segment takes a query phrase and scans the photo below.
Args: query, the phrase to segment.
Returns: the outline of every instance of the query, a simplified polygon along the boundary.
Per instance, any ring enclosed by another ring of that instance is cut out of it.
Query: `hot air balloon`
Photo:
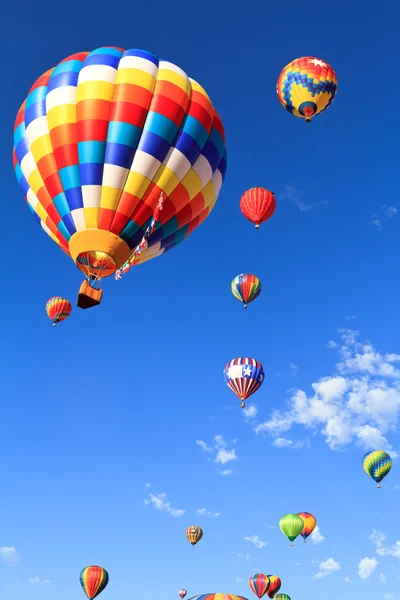
[[[243,357],[239,358],[236,358],[227,363],[224,369],[224,374],[225,382],[229,387],[238,397],[241,401],[241,407],[245,408],[245,400],[247,399],[259,389],[264,379],[264,371],[260,362],[253,358]]]
[[[304,527],[302,531],[301,530],[301,535],[303,538],[305,543],[309,535],[311,535],[315,528],[317,523],[315,517],[311,514],[306,512],[302,512],[297,514],[302,519],[304,523]]]
[[[191,526],[186,529],[186,536],[188,540],[192,545],[192,547],[193,547],[200,541],[203,536],[203,531],[200,527],[196,526]]]
[[[15,120],[13,158],[16,175],[30,210],[42,228],[86,276],[78,297],[78,307],[87,308],[99,304],[102,294],[100,282],[120,269],[129,259],[151,224],[155,229],[134,264],[139,264],[164,253],[189,236],[206,218],[216,202],[226,170],[225,134],[222,123],[205,90],[177,66],[143,50],[125,50],[114,47],[104,47],[71,55],[43,74],[33,85]],[[164,204],[157,223],[153,223],[161,195]]]
[[[260,187],[256,187],[248,190],[243,194],[240,200],[240,209],[244,216],[250,221],[255,224],[255,228],[258,229],[261,223],[265,222],[274,214],[276,207],[276,202],[274,194],[268,190]]]
[[[279,525],[282,532],[290,541],[292,543],[289,545],[293,546],[293,542],[298,536],[304,528],[304,522],[302,518],[296,514],[285,514],[280,520]]]
[[[89,566],[83,569],[80,575],[80,582],[84,592],[90,600],[91,600],[98,596],[106,587],[109,581],[109,576],[107,572],[104,568],[97,566]]]
[[[60,296],[56,296],[49,299],[46,304],[45,309],[48,316],[53,323],[53,328],[60,322],[66,319],[70,315],[72,311],[72,307],[70,302],[66,299]]]
[[[291,600],[291,598],[286,594],[280,593],[275,596],[275,600]]]
[[[392,465],[392,460],[390,456],[385,452],[381,450],[371,451],[366,453],[362,459],[363,467],[365,471],[377,484],[377,488],[380,488],[380,482],[384,479],[391,469]]]
[[[198,596],[194,596],[189,600],[248,600],[242,596],[237,596],[234,594],[225,594],[221,592],[219,592],[215,594],[201,594]]]
[[[184,589],[180,589],[178,592],[178,594],[181,599],[185,598],[186,594],[187,596],[187,591]]]
[[[267,592],[270,586],[270,582],[268,576],[264,574],[255,574],[250,578],[249,583],[250,587],[253,592],[258,598],[262,598]]]
[[[328,64],[319,59],[310,56],[295,59],[284,68],[279,76],[277,84],[277,90],[278,98],[280,102],[286,110],[297,117],[304,118],[306,122],[310,122],[311,118],[327,109],[334,99],[337,91],[338,84],[335,72]]]
[[[267,594],[269,598],[274,598],[279,590],[281,586],[281,581],[279,577],[275,575],[269,575],[267,576],[270,582],[270,585],[267,591]]]
[[[247,305],[257,298],[261,292],[261,283],[259,279],[254,275],[250,274],[241,274],[236,276],[231,283],[231,289],[232,293],[238,300],[244,304],[244,308],[247,308]]]

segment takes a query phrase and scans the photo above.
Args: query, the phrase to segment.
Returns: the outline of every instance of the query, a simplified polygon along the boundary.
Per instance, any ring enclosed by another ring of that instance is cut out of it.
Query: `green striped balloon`
[[[280,520],[279,525],[282,532],[290,541],[292,546],[294,541],[302,531],[304,527],[304,522],[302,518],[296,514],[285,514]]]
[[[291,598],[286,594],[280,593],[275,596],[275,600],[291,600]]]

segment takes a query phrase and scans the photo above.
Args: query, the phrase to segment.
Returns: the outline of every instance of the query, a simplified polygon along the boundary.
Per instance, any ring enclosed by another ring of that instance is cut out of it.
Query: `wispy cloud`
[[[212,513],[214,512],[208,511],[204,508],[201,509],[198,509],[196,512],[197,515],[202,516],[213,518],[216,518],[220,516],[220,513],[218,512]]]
[[[383,227],[382,218],[383,217],[393,218],[396,217],[399,211],[396,207],[388,205],[382,205],[380,206],[382,217],[378,215],[374,214],[369,224],[375,226],[378,230],[382,230]]]
[[[244,554],[240,553],[237,555],[238,557],[239,558],[247,560],[250,560],[251,556],[250,554]]]
[[[376,548],[376,553],[380,556],[392,556],[400,560],[400,540],[396,541],[392,546],[386,547],[384,543],[386,539],[386,535],[380,532],[375,529],[373,529],[369,539],[375,544]]]
[[[283,437],[278,437],[273,441],[273,445],[278,448],[287,448],[298,449],[303,447],[304,446],[304,442],[300,441],[294,442],[293,440]]]
[[[290,362],[289,367],[291,371],[292,375],[297,375],[298,371],[298,366],[293,363],[291,363]]]
[[[379,564],[376,558],[370,558],[366,557],[362,559],[361,559],[358,566],[358,572],[359,576],[363,579],[366,579],[370,577]]]
[[[332,558],[329,558],[325,561],[320,563],[319,567],[319,571],[313,576],[313,579],[319,579],[324,578],[332,574],[332,573],[341,569],[340,563],[336,561]]]
[[[341,343],[330,342],[328,346],[337,350],[340,357],[333,374],[323,377],[311,384],[311,393],[298,389],[290,391],[287,411],[273,411],[268,420],[260,423],[253,421],[251,425],[257,433],[268,434],[275,439],[275,445],[282,447],[291,447],[290,439],[284,435],[296,426],[301,426],[323,435],[328,446],[334,451],[352,443],[367,449],[377,447],[390,452],[393,458],[397,456],[385,436],[396,427],[400,412],[400,355],[392,352],[382,353],[375,349],[370,342],[361,343],[357,341],[359,332],[351,329],[339,329]]]
[[[391,218],[395,217],[398,213],[398,209],[396,207],[385,205],[381,205],[381,209],[385,212],[383,213],[390,218]]]
[[[44,585],[49,584],[52,582],[49,580],[43,580],[39,577],[37,576],[28,579],[28,582],[33,585]]]
[[[214,454],[213,462],[218,465],[225,465],[229,462],[239,460],[234,448],[229,449],[227,443],[224,439],[222,435],[216,435],[213,439],[212,446],[208,446],[204,441],[200,440],[196,440],[196,445],[202,448],[203,451]],[[219,473],[224,476],[233,474],[230,469],[224,469]],[[231,442],[236,444],[236,439]]]
[[[255,405],[251,404],[242,410],[242,414],[243,414],[246,420],[250,420],[255,418],[257,415],[258,411]]]
[[[267,543],[261,540],[258,535],[254,535],[252,536],[246,536],[245,535],[244,540],[254,545],[256,548],[261,549],[267,545]]]
[[[243,580],[238,577],[236,577],[235,581],[238,583],[242,583],[245,581]]]
[[[144,505],[151,506],[157,510],[162,512],[166,512],[175,517],[181,517],[185,512],[185,510],[173,508],[170,503],[167,499],[167,495],[165,493],[155,494],[149,493],[148,498],[144,500]]]
[[[288,200],[295,204],[299,209],[300,211],[304,212],[308,211],[312,209],[312,205],[304,201],[304,193],[298,190],[294,187],[290,185],[286,185],[284,190],[280,196],[280,200]]]
[[[382,222],[380,218],[374,217],[374,219],[373,217],[369,223],[369,224],[374,226],[375,227],[379,230],[382,230]]]
[[[381,583],[385,584],[387,581],[386,576],[382,573],[379,574],[379,579]]]
[[[2,546],[4,547],[0,547],[0,558],[2,562],[10,565],[13,566],[20,560],[20,558],[17,551],[15,547],[10,547]]]

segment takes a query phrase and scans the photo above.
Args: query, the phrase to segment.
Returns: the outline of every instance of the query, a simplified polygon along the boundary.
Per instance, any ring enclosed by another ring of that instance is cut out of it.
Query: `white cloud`
[[[144,487],[146,488],[144,489],[148,489],[152,487],[151,483],[147,482]]]
[[[379,564],[376,558],[372,558],[364,557],[366,558],[361,559],[358,566],[358,573],[359,575],[362,579],[366,579],[372,575],[372,574]]]
[[[325,541],[325,537],[321,534],[319,527],[320,526],[316,526],[314,530],[310,536],[311,541],[315,544],[317,545]]]
[[[33,585],[41,584],[42,585],[50,584],[52,582],[49,580],[43,580],[39,577],[36,576],[28,579],[28,582]]]
[[[386,540],[386,536],[382,533],[374,529],[373,530],[371,535],[369,538],[375,545],[377,554],[381,556],[392,556],[396,558],[400,559],[400,540],[396,541],[395,544],[390,547],[384,547],[384,541]]]
[[[239,553],[237,556],[242,559],[249,560],[250,560],[251,556],[252,555]]]
[[[304,446],[304,442],[300,441],[294,442],[290,439],[282,437],[278,437],[273,441],[273,445],[277,447],[278,448],[285,448],[289,447],[293,449],[298,449],[303,447]]]
[[[21,559],[20,558],[15,547],[10,547],[2,546],[4,547],[0,547],[0,557],[1,561],[12,566],[17,562]]]
[[[232,475],[232,470],[228,469],[227,469],[220,471],[220,474],[223,476],[228,476]]]
[[[386,599],[384,600],[393,600],[396,598],[391,594],[385,594],[384,598]]]
[[[391,218],[395,217],[398,213],[398,209],[395,207],[386,205],[382,205],[381,208],[384,211],[385,215]]]
[[[300,211],[304,212],[308,211],[312,208],[312,204],[306,204],[303,199],[304,194],[296,189],[290,185],[286,185],[284,192],[280,196],[280,200],[288,200],[294,203],[298,207]]]
[[[293,363],[291,363],[290,362],[289,367],[293,375],[296,375],[298,371],[298,366]]]
[[[345,319],[348,320],[352,320],[357,319],[357,315],[348,315],[350,316],[346,316]]]
[[[227,444],[222,435],[214,435],[212,447],[207,446],[205,442],[201,440],[196,440],[196,444],[201,447],[204,451],[209,452],[214,452],[214,463],[224,465],[234,460],[239,460],[236,454],[236,449],[228,449]],[[220,473],[226,475],[229,473]]]
[[[238,577],[236,577],[236,582],[238,583],[242,583],[245,581],[243,580]]]
[[[267,545],[267,543],[261,540],[258,535],[255,535],[251,536],[246,536],[245,535],[244,540],[249,542],[253,544],[256,548],[261,549]]]
[[[332,573],[341,569],[340,563],[336,561],[332,558],[329,558],[325,561],[320,563],[319,568],[320,570],[313,577],[313,579],[319,579],[324,578],[332,574]]]
[[[382,228],[382,224],[381,220],[375,217],[369,223],[370,225],[374,225],[378,230],[381,230]]]
[[[337,348],[339,355],[339,361],[336,365],[336,373],[323,377],[311,384],[311,394],[301,389],[292,391],[288,401],[287,411],[273,411],[268,420],[262,423],[252,422],[255,431],[273,436],[277,447],[292,446],[290,439],[281,435],[296,426],[301,426],[321,434],[331,449],[339,449],[351,443],[358,445],[365,449],[378,448],[389,451],[393,459],[397,456],[386,437],[394,428],[398,422],[400,411],[400,354],[379,352],[369,343],[361,343],[357,341],[358,332],[350,329],[340,329],[341,345],[331,342],[328,346]]]
[[[212,452],[213,450],[212,448],[208,447],[206,443],[204,441],[200,440],[196,440],[195,444],[202,448],[202,450],[206,451],[207,452]]]
[[[380,573],[379,578],[380,582],[382,583],[386,583],[387,580],[385,575],[382,573]]]
[[[255,405],[252,404],[243,409],[243,411],[244,417],[248,420],[255,418],[257,415],[258,411]]]
[[[149,506],[153,506],[157,510],[168,513],[175,517],[180,517],[186,512],[181,509],[176,509],[172,507],[170,503],[167,499],[167,495],[164,493],[157,494],[153,494],[149,493],[148,498],[144,500],[144,504]]]
[[[196,510],[196,514],[200,516],[204,516],[212,518],[215,518],[220,516],[220,514],[219,512],[213,513],[210,511],[208,511],[204,508]]]
[[[344,580],[346,583],[350,583],[351,581],[352,580],[348,577],[345,577]]]

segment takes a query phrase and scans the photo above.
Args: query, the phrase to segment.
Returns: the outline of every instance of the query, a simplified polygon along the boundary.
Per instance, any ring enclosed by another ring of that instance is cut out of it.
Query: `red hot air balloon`
[[[276,207],[276,202],[274,194],[265,188],[256,187],[248,190],[243,194],[240,200],[240,207],[241,211],[246,218],[255,224],[256,229],[258,229],[261,223],[266,221],[274,214]]]
[[[56,296],[49,299],[46,305],[45,309],[49,318],[53,321],[53,328],[60,322],[66,319],[70,315],[72,311],[72,307],[70,302],[66,299],[62,297]]]
[[[281,587],[281,581],[279,577],[275,575],[267,575],[268,579],[269,579],[270,585],[267,591],[267,594],[270,599],[274,598],[276,594],[277,594]]]
[[[107,585],[109,581],[109,576],[107,572],[104,568],[97,566],[89,566],[82,570],[80,575],[80,579],[81,585],[87,597],[91,600],[95,598],[104,590]]]
[[[186,594],[187,596],[187,591],[185,589],[181,589],[178,591],[178,595],[179,595],[181,599],[185,598]]]
[[[255,574],[250,578],[249,583],[250,587],[254,594],[260,599],[267,593],[270,586],[270,582],[268,576],[264,574]]]

